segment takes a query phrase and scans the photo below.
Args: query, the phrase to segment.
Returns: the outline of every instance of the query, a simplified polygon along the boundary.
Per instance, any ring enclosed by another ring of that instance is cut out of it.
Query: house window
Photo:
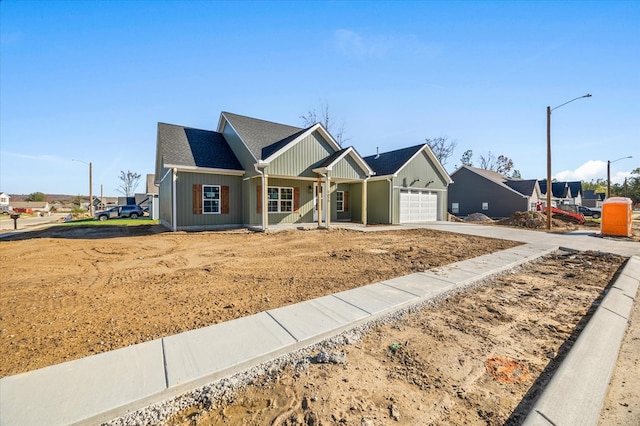
[[[488,210],[489,206],[488,207],[488,202],[483,202],[482,205],[482,210],[486,210],[484,211]]]
[[[451,206],[452,214],[456,214],[459,213],[459,203],[452,203]]]
[[[293,212],[293,188],[289,187],[268,187],[267,197],[268,199],[268,213],[284,213]]]
[[[202,190],[203,203],[202,204],[202,210],[203,214],[220,214],[220,186],[215,186],[203,185]]]
[[[336,208],[338,212],[343,212],[344,210],[344,191],[337,191],[336,194]]]

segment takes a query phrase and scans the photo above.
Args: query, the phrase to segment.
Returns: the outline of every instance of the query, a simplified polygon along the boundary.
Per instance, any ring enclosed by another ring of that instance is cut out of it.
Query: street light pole
[[[547,231],[550,231],[552,218],[551,205],[552,186],[551,179],[551,123],[550,125],[551,117],[551,111],[552,111],[574,101],[583,98],[591,97],[591,94],[587,93],[586,95],[580,96],[570,100],[564,103],[553,108],[549,106],[547,108],[547,185],[546,202],[547,223],[546,225]]]
[[[89,166],[89,211],[91,216],[93,216],[94,212],[93,200],[92,185],[92,162],[86,163],[85,161],[73,159],[72,161],[75,161],[80,162]]]
[[[608,160],[607,163],[607,187],[606,198],[610,198],[610,181],[611,183],[610,176],[610,164],[624,159],[629,159],[633,157],[631,156],[626,156],[612,161]]]

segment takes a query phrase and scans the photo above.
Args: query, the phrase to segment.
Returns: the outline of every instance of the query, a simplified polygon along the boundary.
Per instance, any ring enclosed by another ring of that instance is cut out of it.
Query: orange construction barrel
[[[620,197],[612,197],[605,200],[602,205],[601,234],[603,235],[632,237],[632,202],[630,198]]]

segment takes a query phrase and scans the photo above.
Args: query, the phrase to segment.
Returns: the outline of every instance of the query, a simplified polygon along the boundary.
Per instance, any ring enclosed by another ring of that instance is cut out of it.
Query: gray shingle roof
[[[292,141],[298,136],[306,130],[298,127],[290,126],[244,116],[222,111],[222,115],[242,139],[256,159],[263,160]]]
[[[507,180],[504,184],[521,194],[528,196],[530,196],[533,194],[537,180],[533,179],[529,180]]]
[[[216,132],[163,123],[158,123],[158,141],[160,153],[165,164],[178,166],[212,168],[235,170],[244,170],[222,134]]]
[[[457,172],[463,169],[466,169],[489,180],[499,185],[504,186],[524,196],[530,196],[533,194],[537,180],[533,179],[529,180],[525,180],[517,178],[513,178],[506,176],[494,171],[464,165],[452,174],[455,176]]]
[[[584,190],[583,193],[583,199],[601,200],[605,199],[604,198],[602,193],[596,193],[595,190]]]
[[[567,185],[571,191],[571,193],[572,197],[576,197],[578,194],[582,194],[582,186],[580,181],[570,181],[572,182],[567,182]]]
[[[414,146],[397,150],[364,157],[364,160],[378,176],[385,176],[394,174],[403,166],[419,151],[424,148],[424,144]]]
[[[558,198],[566,198],[568,194],[569,188],[566,182],[552,182],[552,196]],[[546,195],[547,189],[547,183],[546,179],[539,181],[540,188],[542,193]],[[572,196],[576,196],[573,193]]]
[[[337,151],[332,154],[324,160],[318,165],[316,167],[320,168],[327,167],[330,165],[346,151],[350,148],[346,148]]]

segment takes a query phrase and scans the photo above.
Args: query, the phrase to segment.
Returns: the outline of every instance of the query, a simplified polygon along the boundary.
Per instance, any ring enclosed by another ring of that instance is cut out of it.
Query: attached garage
[[[424,222],[437,220],[438,200],[437,194],[429,192],[417,191],[400,191],[399,218],[400,223]]]

